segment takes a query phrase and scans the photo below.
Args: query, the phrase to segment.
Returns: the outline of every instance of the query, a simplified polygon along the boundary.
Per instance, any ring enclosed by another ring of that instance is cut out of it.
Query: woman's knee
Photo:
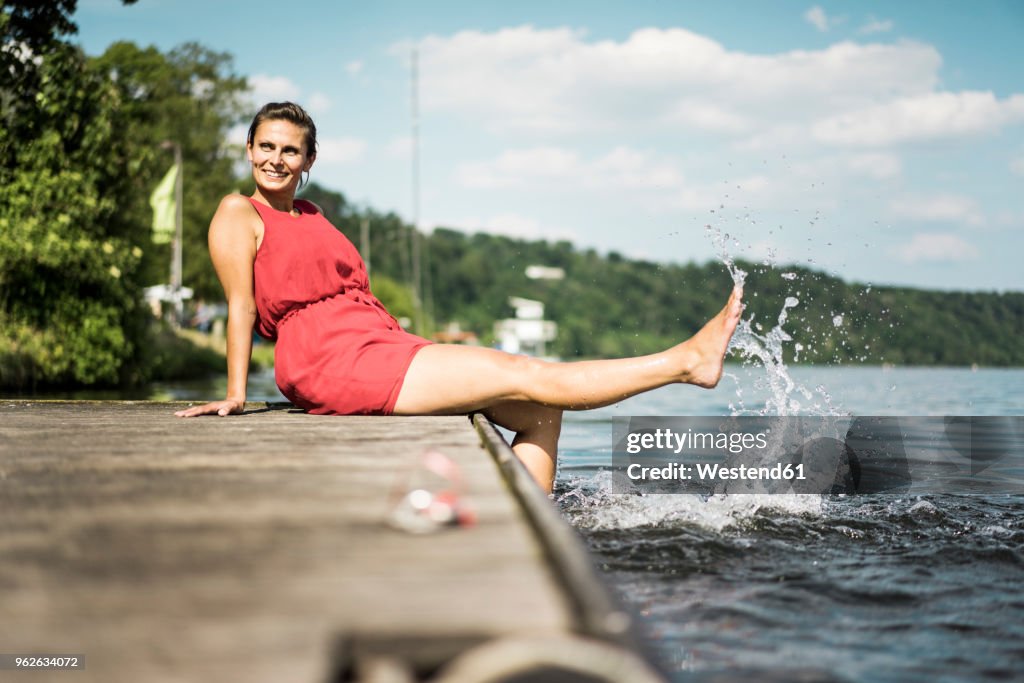
[[[543,381],[543,376],[545,361],[523,355],[502,353],[497,358],[499,366],[512,390],[515,395],[513,399],[522,402],[529,401],[537,382]]]

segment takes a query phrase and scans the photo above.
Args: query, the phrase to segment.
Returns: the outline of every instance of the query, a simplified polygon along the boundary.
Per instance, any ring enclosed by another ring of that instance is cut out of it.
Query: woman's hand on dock
[[[182,417],[192,417],[209,414],[215,414],[219,416],[226,416],[232,414],[238,414],[244,412],[245,400],[226,399],[221,401],[211,402],[200,406],[196,406],[175,412],[175,416]]]

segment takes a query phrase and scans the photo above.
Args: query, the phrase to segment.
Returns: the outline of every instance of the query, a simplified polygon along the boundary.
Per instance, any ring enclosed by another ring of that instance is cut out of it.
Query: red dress
[[[265,232],[254,262],[255,299],[257,310],[256,331],[263,337],[275,342],[275,380],[284,396],[312,414],[392,414],[407,370],[416,352],[430,341],[405,332],[370,291],[366,268],[354,245],[322,216],[313,204],[300,199],[293,202],[299,216],[278,210],[249,198],[264,222]]]

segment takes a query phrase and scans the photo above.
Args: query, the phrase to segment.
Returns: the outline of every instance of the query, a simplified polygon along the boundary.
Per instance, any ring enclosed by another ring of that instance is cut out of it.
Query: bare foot
[[[689,339],[676,347],[685,358],[684,364],[679,381],[706,388],[714,388],[718,383],[722,374],[724,358],[729,342],[738,324],[743,309],[742,300],[742,288],[738,286],[733,289],[726,306],[699,331]]]

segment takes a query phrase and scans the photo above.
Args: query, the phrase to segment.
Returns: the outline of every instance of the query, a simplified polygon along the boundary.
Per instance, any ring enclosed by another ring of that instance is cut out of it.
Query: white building
[[[495,335],[500,349],[510,353],[519,353],[539,357],[547,357],[546,344],[557,337],[557,325],[552,321],[543,320],[544,308],[543,302],[511,296],[508,300],[515,310],[515,318],[500,320],[495,323]]]

